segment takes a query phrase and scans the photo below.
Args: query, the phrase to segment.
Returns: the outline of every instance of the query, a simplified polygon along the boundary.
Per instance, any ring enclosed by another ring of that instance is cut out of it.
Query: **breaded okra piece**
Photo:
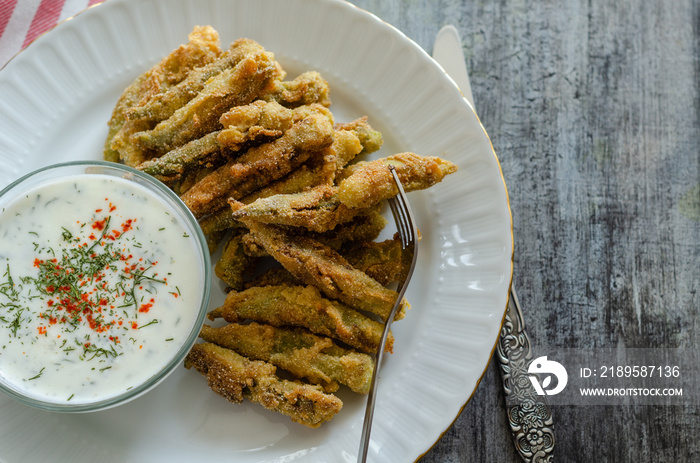
[[[218,249],[220,244],[226,237],[226,232],[224,229],[223,231],[219,231],[209,234],[205,235],[207,245],[210,255],[213,255]]]
[[[312,164],[303,164],[286,176],[265,186],[243,197],[240,202],[243,205],[252,203],[258,199],[279,194],[292,194],[303,190],[308,185],[315,185],[320,176],[319,172],[323,165],[315,163]],[[221,207],[198,220],[205,234],[237,226],[240,222],[235,218],[239,215],[227,204]],[[321,151],[311,154],[313,158],[319,158],[324,153]]]
[[[338,384],[346,385],[355,392],[365,394],[369,392],[373,368],[373,361],[371,356],[340,347],[329,338],[316,335],[304,329],[277,327],[253,322],[248,324],[235,323],[216,328],[204,324],[199,336],[206,341],[231,349],[248,358],[266,361],[312,383],[322,385],[327,392],[333,392],[338,389]]]
[[[116,105],[108,122],[108,134],[104,143],[103,157],[106,161],[117,162],[121,159],[119,152],[113,145],[113,141],[115,137],[122,129],[127,120],[126,115],[127,110],[139,101],[143,95],[143,86],[151,71],[150,70],[141,75],[128,87],[127,87],[118,100]],[[150,127],[146,124],[142,124],[137,131],[144,130]]]
[[[396,195],[398,190],[388,168],[389,164],[397,166],[397,170],[400,174],[404,190],[408,192],[429,187],[457,169],[455,165],[439,158],[421,156],[411,153],[403,153],[390,157],[368,162],[361,161],[346,168],[338,187],[322,185],[300,193],[279,195],[259,199],[250,204],[246,205],[231,201],[234,219],[241,220],[247,218],[270,224],[304,227],[312,231],[323,232],[333,229],[339,224],[349,221],[364,208],[370,207]]]
[[[298,193],[280,194],[260,198],[247,205],[231,199],[229,203],[233,212],[233,219],[238,220],[248,219],[263,223],[279,225],[302,227],[314,232],[325,232],[333,229],[339,224],[350,221],[364,209],[351,208],[341,203],[337,195],[337,187],[323,184]]]
[[[276,375],[276,366],[257,360],[250,360],[229,349],[224,348],[211,343],[201,343],[193,346],[185,361],[185,368],[193,368],[204,376],[212,390],[233,403],[241,403],[245,398],[270,410],[286,415],[293,421],[315,429],[333,417],[342,407],[342,401],[334,395],[325,393],[320,386],[282,379]]]
[[[104,144],[104,159],[109,161],[116,162],[127,157],[128,164],[134,166],[147,157],[136,148],[130,155],[120,154],[120,148],[123,152],[130,143],[128,138],[134,133],[154,127],[146,121],[137,122],[128,120],[127,115],[131,108],[151,99],[166,91],[187,78],[189,74],[199,67],[206,65],[216,59],[220,53],[218,33],[209,26],[200,27],[196,26],[188,36],[188,42],[174,50],[165,57],[157,64],[135,79],[133,83],[127,87],[118,100],[108,123],[108,134]],[[113,146],[115,137],[117,137],[117,145]]]
[[[279,137],[293,125],[293,110],[286,108],[275,102],[266,102],[262,100],[257,100],[251,103],[234,107],[220,117],[220,122],[224,128],[217,136],[219,142],[224,146],[235,151],[239,150],[252,140],[271,139]]]
[[[197,96],[200,91],[205,87],[207,81],[227,69],[233,68],[245,57],[253,53],[265,51],[263,47],[252,39],[240,38],[232,43],[229,49],[219,55],[217,59],[188,73],[185,79],[165,91],[130,108],[127,112],[129,119],[155,122],[159,122],[172,116],[175,112]]]
[[[209,313],[209,319],[222,318],[231,323],[240,322],[247,319],[276,326],[293,326],[304,327],[316,334],[336,339],[366,353],[376,353],[384,325],[339,302],[323,297],[316,287],[310,286],[274,286],[252,287],[240,292],[230,291],[227,295],[224,304]],[[389,333],[385,350],[390,353],[393,349],[393,336]]]
[[[224,206],[228,197],[240,198],[265,185],[284,176],[299,166],[315,151],[322,150],[333,142],[333,128],[326,117],[318,114],[313,114],[295,124],[280,137],[272,142],[251,148],[234,160],[230,161],[205,177],[182,195],[182,199],[196,217],[201,217]]]
[[[244,288],[248,289],[252,287],[275,286],[283,285],[286,286],[300,286],[304,284],[282,267],[275,267],[270,268],[260,275],[251,280],[247,281]]]
[[[354,131],[348,130],[335,130],[334,134],[334,143],[329,147],[328,152],[324,157],[324,163],[321,169],[321,173],[326,177],[322,179],[323,183],[333,184],[336,178],[351,161],[363,151],[363,144],[358,136]]]
[[[336,124],[335,129],[339,131],[343,130],[348,131],[353,131],[357,136],[363,148],[361,155],[369,154],[379,150],[383,143],[383,138],[381,132],[373,129],[367,121],[368,117],[364,116],[349,122]]]
[[[363,272],[353,267],[340,254],[316,240],[275,226],[263,224],[253,220],[243,219],[256,240],[274,258],[294,276],[308,285],[315,286],[328,297],[342,302],[350,307],[375,314],[385,321],[389,315],[398,296],[396,291],[386,288]],[[410,307],[407,301],[403,299],[395,316],[395,320],[403,318],[406,310]]]
[[[243,225],[234,218],[232,209],[227,205],[212,212],[198,220],[200,227],[205,235],[219,232],[238,227],[243,227]]]
[[[333,249],[340,252],[345,247],[351,247],[359,243],[371,242],[377,238],[388,222],[386,218],[380,213],[380,209],[377,205],[362,211],[353,220],[338,225],[334,229],[327,232],[319,233],[302,230],[297,230],[301,233],[312,238]],[[267,252],[260,244],[255,241],[255,236],[249,233],[243,237],[243,242],[245,251],[248,255],[261,257],[268,256]]]
[[[261,100],[257,100],[249,104],[234,107],[220,117],[220,123],[224,127],[218,135],[218,139],[221,145],[233,151],[238,151],[254,142],[268,141],[279,137],[295,123],[300,121],[312,114],[320,114],[326,116],[331,124],[333,124],[333,116],[330,110],[319,104],[312,104],[298,107],[294,109],[287,108],[274,101],[268,102]]]
[[[409,269],[411,264],[410,254],[404,252],[399,237],[394,237],[393,239],[385,240],[380,242],[366,241],[353,246],[346,250],[340,252],[348,261],[352,266],[362,271],[383,285],[387,285],[393,282],[402,281]]]
[[[309,236],[336,250],[340,250],[343,246],[347,246],[359,242],[370,242],[377,238],[388,223],[387,219],[381,214],[381,207],[375,205],[361,211],[350,221],[338,225],[333,229],[329,231],[321,233],[310,232]]]
[[[191,141],[182,146],[172,150],[160,157],[149,160],[139,164],[136,168],[161,180],[167,182],[179,179],[183,174],[199,165],[206,164],[207,160],[221,155],[222,147],[218,140],[219,131],[215,131],[205,135],[202,137]]]
[[[234,67],[225,70],[208,81],[200,93],[168,118],[160,122],[151,130],[135,133],[130,140],[144,149],[149,149],[163,154],[207,133],[221,128],[219,117],[232,106],[250,103],[260,94],[274,74],[276,68],[273,54],[266,52],[258,52],[246,56]]]
[[[273,88],[260,98],[269,101],[276,101],[284,106],[292,107],[317,103],[327,107],[331,105],[330,92],[330,87],[327,81],[316,71],[307,71],[290,81],[284,81],[278,80],[273,83]]]
[[[354,132],[350,131],[341,131],[335,130],[334,132],[332,144],[322,151],[318,151],[301,166],[284,177],[242,198],[241,203],[248,204],[258,199],[280,194],[294,194],[319,185],[331,185],[339,172],[356,156],[362,151],[362,146]]]
[[[406,152],[372,161],[362,161],[348,167],[338,188],[338,197],[341,203],[353,208],[364,207],[368,204],[375,204],[398,194],[398,190],[388,166],[394,166],[403,188],[407,192],[428,188],[433,185],[443,180],[444,177],[456,171],[457,166],[446,160],[431,156],[421,156],[414,153]]]
[[[235,290],[241,290],[246,279],[246,274],[254,264],[256,259],[245,253],[242,244],[242,237],[243,230],[234,230],[224,246],[222,254],[220,258],[215,265],[215,275]]]

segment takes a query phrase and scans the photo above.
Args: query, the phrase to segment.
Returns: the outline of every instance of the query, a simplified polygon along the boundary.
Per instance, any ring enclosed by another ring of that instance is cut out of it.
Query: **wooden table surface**
[[[514,280],[533,344],[551,349],[625,347],[698,349],[700,266],[700,96],[700,2],[648,0],[546,2],[471,0],[356,0],[352,3],[379,16],[431,53],[434,36],[443,25],[454,24],[460,31],[477,110],[502,165],[513,214],[515,247]],[[554,406],[553,411],[557,441],[553,461],[592,462],[700,462],[700,406],[690,401],[679,406]],[[474,396],[453,425],[420,462],[519,462],[511,442],[498,367],[493,360]],[[700,383],[700,375],[688,370],[693,385]]]

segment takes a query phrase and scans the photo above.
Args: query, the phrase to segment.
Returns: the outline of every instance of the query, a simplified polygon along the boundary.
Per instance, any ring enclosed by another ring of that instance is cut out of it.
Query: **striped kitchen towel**
[[[35,39],[62,21],[78,13],[91,5],[101,2],[103,0],[0,0],[0,69],[14,56]]]

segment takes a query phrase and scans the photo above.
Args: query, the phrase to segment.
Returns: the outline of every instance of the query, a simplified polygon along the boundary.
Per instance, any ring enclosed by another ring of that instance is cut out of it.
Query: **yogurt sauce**
[[[0,371],[0,381],[28,396],[55,403],[88,403],[115,397],[146,381],[171,361],[188,337],[198,316],[204,284],[200,253],[186,226],[166,204],[143,187],[119,177],[94,174],[63,178],[44,183],[6,206],[0,216]]]

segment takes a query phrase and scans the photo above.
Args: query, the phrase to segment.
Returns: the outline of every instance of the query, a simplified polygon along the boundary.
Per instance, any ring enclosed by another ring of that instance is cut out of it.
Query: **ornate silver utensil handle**
[[[552,453],[555,443],[552,414],[545,395],[538,395],[529,377],[528,369],[532,359],[532,353],[530,339],[525,329],[522,312],[514,288],[512,288],[509,297],[508,306],[497,347],[497,352],[506,400],[506,409],[515,447],[525,462],[544,462],[551,463],[553,459]]]

